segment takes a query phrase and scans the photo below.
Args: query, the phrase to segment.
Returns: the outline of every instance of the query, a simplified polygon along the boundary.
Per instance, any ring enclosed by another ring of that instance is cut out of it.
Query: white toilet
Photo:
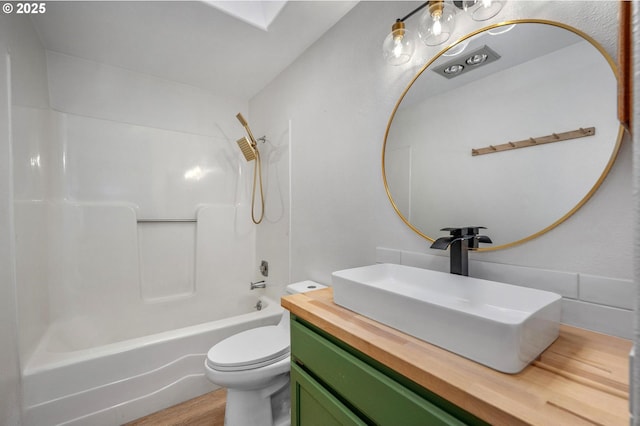
[[[289,312],[285,311],[278,325],[261,327],[245,331],[229,337],[214,345],[208,352],[205,367],[207,378],[216,384],[227,388],[227,397],[225,413],[225,426],[285,426],[290,424],[290,391],[289,387],[290,351]],[[293,294],[327,287],[311,281],[303,281],[287,286],[287,293]]]

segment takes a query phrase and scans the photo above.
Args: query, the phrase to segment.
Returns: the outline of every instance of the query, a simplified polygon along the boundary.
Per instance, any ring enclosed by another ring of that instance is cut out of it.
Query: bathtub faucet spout
[[[257,288],[265,288],[266,286],[266,284],[264,280],[260,280],[262,281],[255,282],[251,282],[250,285],[250,290],[253,290]]]

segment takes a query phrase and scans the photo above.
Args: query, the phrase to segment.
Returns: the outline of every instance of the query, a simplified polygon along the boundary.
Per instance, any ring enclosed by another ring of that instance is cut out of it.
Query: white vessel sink
[[[335,303],[391,327],[502,372],[516,373],[522,370],[556,339],[559,333],[561,306],[561,296],[554,293],[485,280],[394,264],[378,264],[339,271],[332,273],[332,280]]]

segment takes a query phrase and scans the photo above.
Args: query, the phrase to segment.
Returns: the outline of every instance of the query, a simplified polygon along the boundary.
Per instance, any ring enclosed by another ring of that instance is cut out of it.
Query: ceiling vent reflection
[[[462,57],[451,60],[443,64],[433,68],[433,71],[449,79],[466,73],[487,64],[497,60],[501,57],[497,53],[487,46],[486,45],[472,52],[470,52]]]

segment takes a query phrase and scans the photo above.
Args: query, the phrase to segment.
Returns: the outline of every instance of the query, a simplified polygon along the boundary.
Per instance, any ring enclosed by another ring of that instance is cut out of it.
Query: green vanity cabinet
[[[292,315],[291,326],[291,346],[292,426],[363,425],[401,426],[419,425],[444,425],[487,424],[380,364],[332,336]]]
[[[293,362],[291,370],[292,396],[295,403],[295,409],[292,410],[293,419],[292,424],[299,425],[312,426],[367,425],[361,419],[300,367]]]

